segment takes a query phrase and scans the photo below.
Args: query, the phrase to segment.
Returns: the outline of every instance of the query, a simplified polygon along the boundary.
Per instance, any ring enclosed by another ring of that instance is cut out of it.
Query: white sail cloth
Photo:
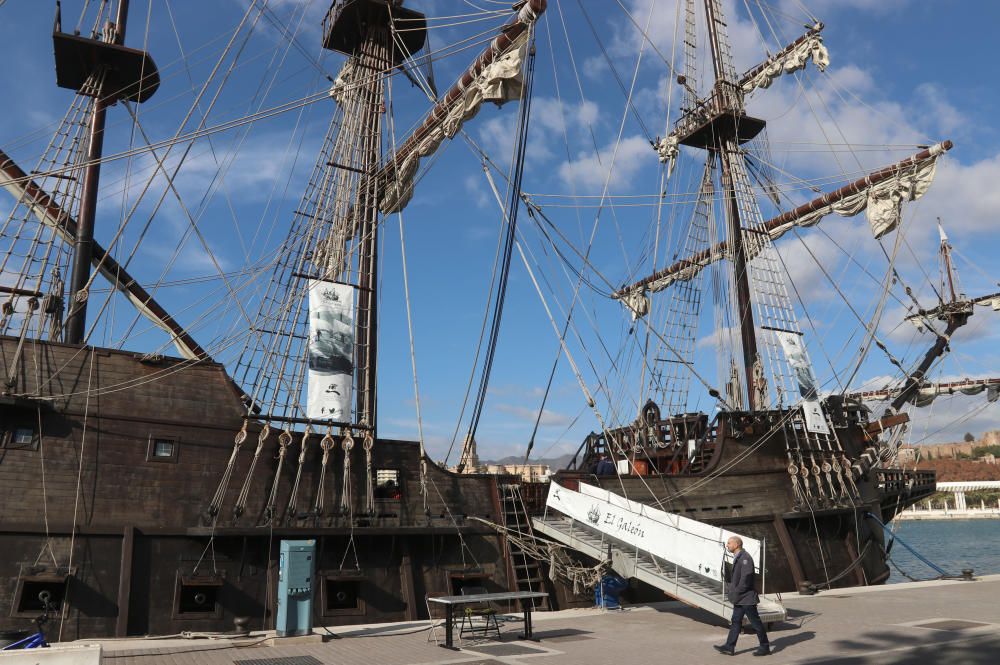
[[[662,139],[658,139],[654,146],[657,153],[659,162],[668,164],[667,178],[670,178],[674,169],[679,152],[679,136],[673,132]]]
[[[937,383],[922,385],[908,401],[918,407],[925,407],[934,402],[939,396],[959,393],[970,396],[981,394],[985,391],[987,395],[987,401],[991,403],[1000,401],[1000,385],[993,379],[976,380],[970,379],[963,382],[938,384]],[[896,398],[901,392],[903,388],[893,388],[889,389],[860,393],[860,397],[866,401],[883,401]]]
[[[853,216],[865,210],[874,237],[878,239],[896,229],[901,221],[902,202],[919,199],[931,186],[936,170],[937,158],[946,151],[942,143],[930,147],[928,158],[901,169],[891,178],[874,185],[861,188],[856,192],[791,218],[767,230],[768,239],[774,242],[796,227],[812,227],[833,212],[842,216]],[[643,316],[649,307],[646,294],[664,290],[676,282],[690,280],[704,268],[729,256],[728,245],[721,243],[712,247],[705,255],[694,258],[659,278],[641,287],[623,292],[619,297],[629,308],[634,316]],[[760,254],[766,242],[757,231],[745,231],[742,240],[749,261]]]
[[[855,193],[796,217],[768,231],[771,241],[776,240],[795,227],[812,227],[824,217],[832,213],[847,217],[856,215],[865,209],[874,238],[878,239],[897,228],[901,218],[902,203],[919,199],[929,189],[935,175],[937,159],[945,150],[941,143],[932,147],[928,158],[899,171],[894,177],[876,185],[863,188]]]
[[[1000,385],[994,384],[988,385],[984,384],[974,384],[956,388],[948,388],[936,385],[921,388],[915,397],[912,401],[915,406],[921,407],[929,405],[939,396],[952,394],[958,392],[964,395],[972,396],[987,392],[987,401],[991,403],[1000,399]]]
[[[332,85],[329,92],[329,96],[334,99],[337,103],[342,104],[346,98],[345,93],[348,89],[355,81],[357,68],[355,58],[349,58],[342,67]]]
[[[816,33],[798,44],[788,52],[766,63],[758,73],[742,82],[742,89],[744,93],[749,93],[758,88],[763,89],[769,88],[775,80],[781,75],[804,69],[810,58],[819,71],[823,72],[830,63],[829,53],[820,36]]]
[[[463,91],[461,96],[453,104],[446,115],[421,141],[396,168],[394,177],[383,185],[379,206],[380,212],[387,214],[403,210],[412,197],[415,176],[421,159],[434,153],[445,138],[451,139],[458,133],[464,123],[476,115],[485,100],[500,105],[520,98],[522,93],[522,65],[527,53],[529,31],[524,31],[514,41],[509,50],[486,67]]]

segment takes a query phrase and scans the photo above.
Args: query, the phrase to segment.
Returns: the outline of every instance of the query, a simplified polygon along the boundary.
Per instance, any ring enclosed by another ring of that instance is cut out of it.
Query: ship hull
[[[317,545],[314,624],[327,626],[427,618],[426,596],[453,594],[466,584],[501,590],[518,588],[517,566],[504,539],[474,517],[501,524],[507,519],[498,488],[510,477],[450,473],[428,461],[422,484],[417,443],[378,439],[372,449],[371,473],[393,472],[399,489],[366,503],[367,462],[360,444],[347,456],[337,435],[324,472],[319,432],[309,437],[300,469],[301,430],[293,433],[283,460],[279,432],[250,421],[243,444],[233,450],[246,416],[238,390],[221,365],[47,342],[19,345],[16,338],[0,337],[0,369],[15,380],[0,401],[0,426],[6,434],[0,452],[0,630],[26,628],[39,613],[38,592],[49,589],[58,607],[50,632],[55,639],[232,630],[236,618],[247,617],[250,629],[273,629],[280,540],[314,538]],[[723,433],[711,462],[700,475],[599,477],[571,470],[557,474],[561,483],[587,482],[767,541],[766,591],[793,590],[806,581],[841,586],[881,583],[887,576],[880,530],[863,515],[869,511],[885,520],[925,494],[912,488],[892,494],[890,471],[872,471],[856,507],[819,509],[810,515],[796,509],[784,465],[784,443],[774,439],[747,457],[753,439],[729,440]],[[544,571],[538,575],[557,607],[583,602],[569,587],[550,585]],[[219,494],[218,512],[208,510],[228,470],[231,478]],[[299,480],[294,510],[288,511],[296,476]]]
[[[897,513],[935,492],[934,472],[883,468],[869,468],[855,480],[856,490],[851,497],[815,496],[805,503],[795,494],[788,470],[788,446],[781,430],[774,431],[767,423],[784,422],[789,412],[762,412],[758,426],[746,427],[746,413],[723,417],[711,446],[707,446],[697,466],[685,473],[634,473],[648,468],[655,456],[670,457],[659,448],[647,454],[634,452],[627,466],[634,472],[621,475],[602,475],[576,470],[562,470],[553,479],[573,490],[580,482],[595,485],[638,502],[728,529],[765,542],[766,570],[762,580],[766,593],[880,584],[889,578],[882,524],[890,522]],[[845,458],[853,464],[872,440],[864,434],[864,410],[846,409],[833,417]],[[582,460],[581,468],[593,470],[594,450]]]
[[[235,618],[248,616],[250,629],[273,628],[280,540],[316,538],[315,625],[334,625],[407,620],[427,617],[426,595],[452,595],[466,583],[498,590],[515,589],[505,542],[492,530],[470,518],[501,519],[496,476],[456,475],[427,462],[425,492],[421,486],[419,446],[415,442],[378,440],[372,448],[372,473],[390,472],[397,481],[392,493],[377,495],[371,512],[366,499],[367,465],[361,444],[353,449],[345,482],[346,455],[337,436],[323,475],[319,434],[307,440],[294,512],[287,511],[299,465],[301,432],[295,432],[283,462],[279,458],[279,430],[267,434],[248,482],[262,426],[251,422],[245,441],[234,456],[232,451],[246,414],[234,385],[220,365],[47,342],[33,342],[20,348],[15,338],[0,337],[0,363],[5,374],[14,373],[14,384],[0,400],[0,428],[6,433],[0,451],[0,630],[27,628],[40,613],[39,591],[49,589],[58,608],[49,629],[52,639],[233,630]],[[207,510],[233,457],[234,463],[216,515]],[[242,512],[234,511],[245,483],[248,491]],[[316,511],[321,477],[324,494],[321,511]]]

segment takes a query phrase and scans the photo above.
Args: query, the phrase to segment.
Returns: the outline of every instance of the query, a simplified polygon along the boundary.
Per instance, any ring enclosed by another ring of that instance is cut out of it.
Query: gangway
[[[544,516],[532,518],[536,532],[599,561],[610,561],[612,569],[623,577],[637,579],[663,591],[668,595],[688,605],[700,608],[727,620],[731,618],[733,607],[726,597],[724,575],[725,539],[735,533],[684,517],[675,515],[633,502],[601,489],[582,484],[578,493],[552,482]],[[763,623],[768,624],[786,619],[786,608],[775,599],[761,594],[758,609]],[[763,582],[765,566],[762,542],[742,536],[747,552],[753,556]]]

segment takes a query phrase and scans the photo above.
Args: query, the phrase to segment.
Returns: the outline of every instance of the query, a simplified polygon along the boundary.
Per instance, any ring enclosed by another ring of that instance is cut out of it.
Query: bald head
[[[731,553],[735,553],[742,549],[743,545],[742,539],[738,536],[733,535],[728,538],[726,545],[726,549]]]

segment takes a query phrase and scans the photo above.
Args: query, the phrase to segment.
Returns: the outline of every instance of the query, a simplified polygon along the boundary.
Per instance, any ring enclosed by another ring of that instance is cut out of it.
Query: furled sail
[[[454,137],[465,122],[477,114],[483,102],[489,101],[499,105],[520,98],[522,89],[521,71],[528,47],[529,29],[546,7],[546,0],[533,0],[524,5],[513,19],[504,25],[500,34],[431,111],[417,130],[400,147],[382,173],[384,180],[381,185],[378,209],[385,214],[401,211],[413,196],[414,178],[421,159],[434,153],[443,141]]]
[[[746,75],[741,82],[741,87],[744,93],[749,93],[758,88],[763,89],[769,88],[776,79],[782,75],[804,69],[810,59],[820,72],[824,71],[830,63],[829,53],[822,40],[821,36],[812,31],[807,36],[795,42],[792,46],[771,58],[762,65],[756,68]]]
[[[812,226],[831,213],[852,217],[867,208],[869,221],[875,238],[880,238],[897,227],[900,220],[902,202],[915,200],[927,191],[933,179],[938,157],[953,147],[952,141],[944,141],[902,161],[874,172],[865,177],[765,222],[751,233],[765,232],[773,242],[794,228]],[[677,261],[670,266],[616,292],[613,297],[625,301],[627,296],[634,303],[637,295],[661,291],[676,282],[689,280],[707,266],[729,256],[728,244],[724,241],[695,255]],[[748,260],[755,257],[763,243],[744,240]]]
[[[849,187],[855,190],[842,196],[828,195],[779,217],[777,223],[767,225],[767,231],[772,240],[776,240],[793,228],[813,226],[826,216],[832,213],[847,217],[855,215],[866,209],[873,236],[877,239],[896,229],[901,218],[901,207],[903,202],[919,199],[930,188],[936,169],[937,158],[951,146],[946,142],[931,147],[923,158],[915,158],[897,170],[891,177],[876,183],[870,182],[871,176]]]
[[[1000,400],[1000,378],[988,378],[984,379],[969,379],[953,382],[929,383],[922,385],[908,401],[918,407],[924,407],[929,405],[938,397],[942,395],[953,395],[958,393],[971,396],[986,393],[988,402],[992,403]],[[850,393],[846,396],[865,401],[885,401],[897,397],[902,391],[901,387],[879,390]]]

